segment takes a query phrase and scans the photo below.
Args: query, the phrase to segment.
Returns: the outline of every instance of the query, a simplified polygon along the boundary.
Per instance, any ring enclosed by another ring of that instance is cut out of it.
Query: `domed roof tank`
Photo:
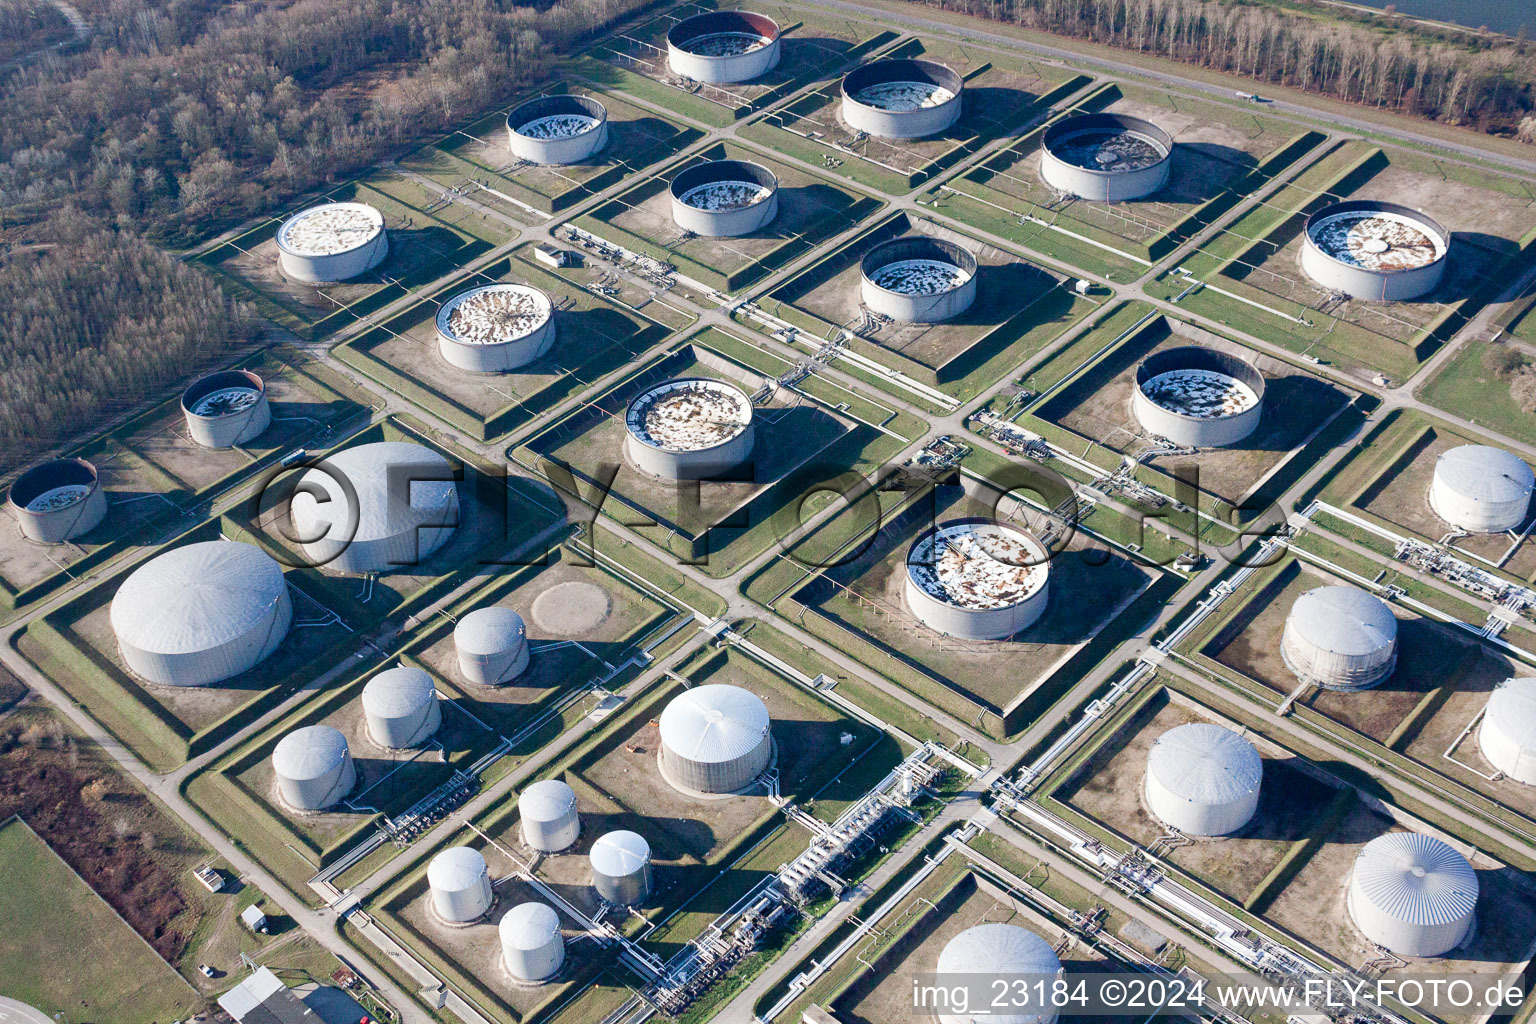
[[[559,917],[553,908],[544,903],[528,902],[512,908],[501,919],[498,928],[504,966],[516,981],[527,983],[541,983],[555,976],[563,965],[565,952]]]
[[[366,684],[361,695],[361,704],[366,718],[369,737],[380,746],[389,749],[406,749],[418,747],[427,742],[438,730],[441,720],[441,712],[434,685],[428,673],[418,668],[401,666],[381,672]]]
[[[750,786],[768,765],[773,751],[768,710],[760,698],[741,687],[725,684],[709,684],[687,690],[673,698],[662,712],[659,725],[661,744],[659,763],[663,778],[685,793],[722,794],[734,793]]]
[[[945,945],[938,958],[936,969],[939,975],[1029,975],[1053,977],[1061,972],[1062,965],[1051,946],[1036,934],[1019,926],[1000,923],[986,923],[961,931]],[[1059,1014],[1054,1007],[1041,1006],[1038,1012],[1027,1012],[1031,1006],[1016,1007],[1020,1012],[979,1015],[973,1019],[969,1014],[940,1014],[941,1024],[1054,1024]]]
[[[1430,491],[1430,505],[1440,518],[1456,528],[1473,533],[1499,533],[1517,528],[1525,521],[1536,479],[1530,466],[1517,456],[1493,446],[1465,445],[1448,450],[1437,459]]]
[[[1479,729],[1479,746],[1484,756],[1493,767],[1516,781],[1529,785],[1536,785],[1536,677],[1506,679],[1489,697]]]
[[[619,830],[607,833],[597,839],[590,852],[593,885],[602,899],[614,905],[633,906],[642,903],[651,891],[652,881],[649,844],[644,837],[633,831]]]
[[[576,842],[581,830],[575,791],[563,781],[550,779],[536,782],[523,791],[517,800],[523,841],[535,850],[552,853],[566,849]]]
[[[1397,657],[1397,622],[1386,602],[1368,592],[1347,586],[1324,586],[1308,591],[1295,601],[1282,634],[1281,653],[1283,661],[1299,679],[1331,690],[1352,691],[1376,686],[1395,670]]]
[[[1437,957],[1459,946],[1471,931],[1479,892],[1478,877],[1465,858],[1442,840],[1412,832],[1392,832],[1372,840],[1358,852],[1349,883],[1347,905],[1354,922],[1370,941],[1403,956]]]
[[[448,924],[468,924],[481,918],[492,906],[493,891],[487,863],[481,853],[467,846],[457,846],[440,851],[429,863],[427,874],[433,910],[439,919]]]
[[[1233,731],[1211,723],[1191,723],[1173,728],[1156,738],[1149,752],[1144,787],[1149,807],[1158,819],[1188,835],[1217,836],[1236,832],[1249,822],[1257,808],[1262,778],[1262,760],[1253,745]]]
[[[521,615],[509,608],[493,606],[473,610],[460,618],[454,629],[454,641],[461,675],[467,682],[489,686],[504,685],[513,681],[527,669],[530,659],[525,623]]]
[[[290,808],[301,811],[317,811],[329,808],[344,798],[356,785],[355,769],[345,737],[339,730],[327,725],[313,725],[294,730],[282,738],[273,751],[273,765],[280,797]]]

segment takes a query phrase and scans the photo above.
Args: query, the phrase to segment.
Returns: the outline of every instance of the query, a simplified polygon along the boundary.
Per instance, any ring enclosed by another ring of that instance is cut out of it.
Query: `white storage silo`
[[[1455,948],[1467,938],[1473,927],[1479,891],[1478,876],[1464,857],[1442,840],[1412,832],[1392,832],[1369,841],[1358,853],[1351,874],[1347,899],[1349,912],[1357,927],[1371,941],[1402,956],[1437,957]]]
[[[623,906],[634,906],[642,903],[651,891],[652,881],[649,844],[640,834],[628,830],[616,830],[600,836],[594,843],[590,852],[593,885],[600,897],[608,903]]]
[[[556,339],[556,326],[552,301],[544,292],[531,286],[511,283],[497,283],[478,286],[452,296],[440,308],[434,320],[440,353],[446,362],[458,369],[479,373],[501,373],[511,371],[534,361],[549,351]]]
[[[901,323],[942,323],[958,317],[974,303],[978,288],[978,260],[969,250],[953,242],[921,235],[909,235],[885,241],[871,248],[861,259],[860,298],[865,307]]]
[[[1489,697],[1479,729],[1479,747],[1489,764],[1512,779],[1528,785],[1536,785],[1536,677],[1506,679]]]
[[[323,204],[303,210],[282,223],[275,238],[282,273],[291,280],[309,283],[326,283],[350,280],[377,266],[389,253],[388,237],[382,213],[374,207],[358,202],[336,202]]]
[[[670,700],[659,719],[661,746],[658,763],[664,779],[684,793],[731,794],[749,787],[768,766],[773,748],[768,710],[761,699],[743,688],[726,684],[707,684],[686,691]]]
[[[455,627],[454,640],[458,663],[462,678],[468,682],[489,686],[499,686],[512,682],[526,670],[531,660],[525,624],[521,615],[509,608],[491,606],[473,610],[460,618]]]
[[[1009,990],[1009,1000],[1026,1001],[1020,998],[1036,991],[1036,981],[1047,990],[1062,969],[1062,964],[1050,944],[1034,933],[1020,926],[1001,923],[988,923],[975,926],[957,934],[945,945],[937,960],[936,971],[940,975],[1024,976],[1028,984]],[[1031,1006],[1027,1005],[1007,1006],[1008,1011],[973,1015],[965,1013],[939,1015],[940,1024],[1052,1024],[1058,1019],[1058,1010],[1052,1005]],[[945,985],[941,976],[936,982]]]
[[[909,609],[920,622],[941,634],[967,639],[998,640],[1010,637],[1033,625],[1045,612],[1049,599],[1050,554],[1033,535],[1012,525],[981,517],[966,517],[943,522],[920,535],[908,551],[905,597]]]
[[[781,43],[779,24],[768,16],[748,11],[720,10],[687,17],[675,24],[667,33],[668,68],[674,75],[706,84],[729,84],[747,82],[759,77],[779,64]]]
[[[1328,205],[1311,214],[1306,220],[1300,259],[1303,271],[1323,288],[1355,298],[1372,301],[1407,301],[1431,292],[1440,284],[1447,266],[1452,236],[1442,225],[1418,210],[1398,204],[1373,200],[1351,200]]]
[[[162,553],[135,570],[118,589],[111,603],[110,620],[124,662],[134,674],[151,682],[175,686],[199,686],[223,680],[249,670],[271,654],[285,637],[291,623],[292,606],[281,566],[261,549],[241,542],[218,540],[185,545]]]
[[[541,852],[552,853],[567,849],[576,842],[580,832],[580,822],[575,791],[563,781],[549,779],[534,783],[521,793],[517,803],[522,839],[526,845]]]
[[[446,849],[435,855],[429,864],[427,874],[432,909],[438,919],[444,923],[458,925],[474,923],[488,912],[493,902],[493,889],[486,861],[480,852],[467,846],[457,846]]]
[[[1159,820],[1187,835],[1220,836],[1236,832],[1249,822],[1257,809],[1263,770],[1262,759],[1252,744],[1235,732],[1212,723],[1191,723],[1170,729],[1155,740],[1149,751],[1145,779],[1145,794],[1150,810]]]
[[[285,735],[274,748],[273,763],[279,796],[287,806],[297,811],[317,811],[326,809],[343,799],[356,785],[355,767],[344,735],[333,727],[321,724],[299,728]]]
[[[270,409],[264,381],[257,373],[244,370],[227,370],[206,375],[193,383],[184,391],[180,402],[188,433],[196,443],[204,447],[222,449],[247,443],[263,433],[270,423]]]
[[[39,543],[57,544],[78,538],[93,529],[106,517],[108,502],[96,467],[84,458],[65,458],[38,464],[21,473],[8,489],[7,504],[26,538]]]
[[[849,72],[841,82],[840,117],[847,127],[878,138],[901,140],[925,138],[945,131],[959,119],[963,111],[964,78],[941,63],[918,59],[893,58],[874,60]]]
[[[750,397],[735,385],[709,378],[676,378],[646,389],[631,402],[626,412],[625,454],[635,467],[646,474],[669,480],[709,479],[747,467],[755,442],[753,407]]]
[[[292,497],[290,516],[305,555],[324,568],[346,573],[398,572],[418,564],[451,539],[458,521],[459,503],[453,468],[445,456],[419,444],[385,440],[338,451],[304,473],[298,486],[318,489],[316,494],[301,490]]]
[[[504,966],[517,982],[538,983],[546,981],[558,973],[564,961],[564,944],[558,913],[546,903],[528,902],[512,908],[501,918],[498,928]]]
[[[1174,141],[1168,133],[1150,121],[1132,116],[1106,112],[1069,116],[1046,130],[1042,138],[1040,172],[1045,182],[1059,192],[1098,202],[1124,202],[1144,197],[1165,187],[1172,169]]]
[[[1293,605],[1283,631],[1281,646],[1282,660],[1299,679],[1331,690],[1350,691],[1376,686],[1395,670],[1397,657],[1397,622],[1386,602],[1365,591],[1345,586],[1324,586],[1305,592]]]
[[[1491,446],[1465,445],[1448,450],[1437,459],[1429,497],[1431,507],[1440,518],[1458,529],[1472,533],[1499,533],[1518,528],[1526,518],[1536,477],[1528,463],[1511,453]]]
[[[401,666],[378,673],[364,686],[360,701],[366,720],[369,738],[385,749],[407,749],[421,746],[435,734],[441,724],[441,711],[434,685],[428,673],[418,668]]]

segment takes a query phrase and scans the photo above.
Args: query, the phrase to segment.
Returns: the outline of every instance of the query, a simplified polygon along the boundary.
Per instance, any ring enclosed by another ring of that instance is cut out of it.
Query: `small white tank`
[[[644,837],[633,831],[619,830],[604,834],[595,841],[590,852],[593,886],[603,900],[614,905],[633,906],[642,903],[651,891],[652,879],[650,860],[650,847]]]
[[[273,751],[273,765],[280,797],[290,808],[301,811],[319,811],[334,805],[345,797],[356,785],[355,769],[345,736],[338,729],[325,725],[313,725],[294,730],[281,739]]]
[[[454,629],[454,640],[461,676],[467,682],[489,686],[499,686],[512,682],[526,670],[531,660],[524,620],[517,612],[509,608],[492,606],[473,610],[460,618]]]
[[[1029,976],[1029,986],[1016,994],[1028,997],[1035,989],[1036,978],[1046,986],[1063,968],[1051,945],[1033,932],[1020,926],[1002,923],[985,923],[962,931],[949,940],[938,957],[936,970],[939,975],[996,975]],[[941,1014],[938,1019],[943,1024],[1053,1024],[1058,1018],[1058,1010],[1052,1005],[1029,1006],[1027,998],[1018,1001],[1026,1004],[1006,1007],[1013,1012],[973,1016],[969,1014]]]
[[[562,781],[551,779],[536,782],[523,791],[518,801],[522,840],[533,849],[547,853],[554,853],[566,849],[575,843],[580,834],[580,822],[574,790]]]
[[[438,918],[448,924],[469,924],[481,918],[492,906],[493,891],[487,864],[482,854],[466,845],[445,849],[432,858],[427,873],[433,908]]]
[[[1146,800],[1153,814],[1163,822],[1189,835],[1218,836],[1236,832],[1248,823],[1257,809],[1262,778],[1262,760],[1252,744],[1231,730],[1209,723],[1191,723],[1170,729],[1155,740],[1149,751],[1145,779]]]
[[[1536,785],[1536,677],[1506,679],[1489,697],[1479,729],[1479,746],[1486,760],[1496,769],[1516,781],[1529,785]]]
[[[361,694],[361,704],[366,718],[369,737],[380,746],[389,749],[406,749],[418,747],[427,742],[440,727],[441,712],[434,685],[429,674],[418,668],[401,666],[381,672],[367,683]]]
[[[1443,840],[1412,832],[1394,832],[1374,838],[1359,851],[1353,867],[1347,895],[1348,910],[1357,927],[1371,941],[1402,956],[1438,957],[1463,943],[1473,927],[1479,887],[1478,876],[1464,857]]]
[[[516,981],[527,983],[538,983],[546,981],[558,973],[564,961],[565,951],[558,913],[546,903],[528,902],[512,908],[501,919],[498,928],[504,966]]]

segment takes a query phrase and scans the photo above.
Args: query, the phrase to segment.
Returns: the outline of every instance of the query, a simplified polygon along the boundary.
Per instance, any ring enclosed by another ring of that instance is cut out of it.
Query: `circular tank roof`
[[[305,530],[329,523],[343,537],[355,514],[356,527],[349,540],[363,542],[391,537],[423,520],[445,520],[457,497],[453,480],[420,479],[425,476],[447,476],[452,466],[441,453],[411,442],[385,441],[360,445],[334,453],[304,473],[300,483],[318,485],[332,500],[322,503],[309,493],[296,493],[291,501],[294,520]],[[348,481],[357,501],[353,509],[342,480]]]
[[[1061,970],[1061,962],[1050,945],[1036,934],[1022,927],[1001,923],[986,923],[969,928],[951,938],[939,954],[936,969],[938,974],[1027,975],[1054,975]],[[1054,1019],[1056,1013],[1050,1006],[1041,1006],[1035,1013],[989,1014],[981,1019],[988,1024],[1032,1024],[1043,1019]]]
[[[280,565],[261,549],[247,543],[219,540],[190,544],[164,552],[135,570],[122,584],[111,602],[110,623],[119,640],[143,651],[165,654],[189,653],[213,648],[242,636],[270,616],[273,607],[282,597],[286,586]]]
[[[768,167],[750,161],[726,159],[704,162],[684,169],[674,176],[670,185],[670,195],[682,204],[711,212],[723,212],[756,206],[772,197],[778,188],[778,178]]]
[[[542,821],[556,820],[572,812],[576,805],[577,799],[573,789],[562,780],[548,779],[533,783],[520,794],[518,801],[519,814],[525,818]]]
[[[953,605],[974,609],[1007,608],[1027,600],[1045,586],[1049,572],[1049,555],[1039,541],[1024,530],[988,519],[972,518],[945,522],[922,534],[909,550],[906,569],[912,582],[930,596]]]
[[[1139,391],[1155,405],[1178,416],[1196,420],[1213,420],[1242,414],[1260,404],[1268,387],[1259,369],[1238,356],[1200,346],[1178,346],[1153,353],[1138,366],[1136,380]]]
[[[435,687],[428,673],[419,668],[400,666],[379,673],[366,684],[361,695],[361,703],[366,714],[389,719],[405,717],[416,713],[435,699]]]
[[[1262,759],[1251,743],[1231,730],[1211,723],[1190,723],[1170,729],[1155,740],[1149,753],[1147,769],[1170,792],[1188,801],[1211,805],[1227,804],[1249,796],[1260,788],[1263,771]]]
[[[1505,737],[1518,749],[1536,748],[1536,678],[1520,677],[1506,680],[1498,685],[1488,698],[1485,708],[1483,728],[1492,728],[1499,734]]]
[[[849,72],[842,81],[841,90],[844,97],[853,102],[876,110],[899,113],[940,106],[954,99],[961,93],[964,84],[961,76],[943,64],[927,60],[898,58],[872,61]]]
[[[1479,501],[1494,503],[1516,502],[1527,499],[1536,485],[1536,476],[1525,461],[1503,449],[1480,445],[1464,445],[1450,449],[1439,456],[1435,469],[1436,477],[1460,495]]]
[[[1320,253],[1342,264],[1382,273],[1408,271],[1432,264],[1446,256],[1451,236],[1439,223],[1418,210],[1388,202],[1358,200],[1337,203],[1323,208],[1309,216],[1305,226],[1306,236]]]
[[[752,419],[752,405],[747,395],[733,385],[709,378],[678,378],[649,389],[632,401],[626,413],[626,425],[630,435],[643,444],[666,451],[680,452],[706,450],[729,442],[746,430]]]
[[[522,950],[540,950],[560,937],[561,930],[558,914],[551,906],[539,902],[527,902],[511,908],[502,918],[497,926],[502,946]]]
[[[183,392],[181,403],[183,411],[192,416],[208,419],[216,419],[241,413],[257,403],[265,392],[265,384],[261,377],[253,372],[242,370],[230,370],[209,374],[196,381]]]
[[[757,50],[772,43],[780,37],[779,23],[766,15],[743,11],[714,11],[686,18],[674,25],[667,33],[668,44],[695,56],[709,58],[728,58]]]
[[[430,860],[427,874],[430,888],[450,893],[477,888],[481,879],[489,873],[486,862],[481,852],[466,846],[458,846],[443,850]]]
[[[491,606],[473,610],[460,618],[454,629],[454,641],[457,649],[467,654],[492,655],[515,649],[526,637],[526,628],[522,615],[509,608]]]
[[[683,692],[669,702],[661,715],[659,725],[661,740],[669,750],[693,762],[716,763],[732,761],[758,749],[770,729],[770,717],[764,702],[750,691],[728,684],[707,684]]]
[[[1372,654],[1392,644],[1396,639],[1397,621],[1384,601],[1365,591],[1346,586],[1324,586],[1308,591],[1295,601],[1290,613],[1290,622],[1299,637],[1320,650],[1344,656],[1362,656]]]
[[[15,507],[36,513],[54,512],[76,504],[99,486],[99,476],[95,467],[83,458],[65,458],[38,464],[19,475],[8,490],[8,502]]]
[[[1353,883],[1359,893],[1367,898],[1374,907],[1398,921],[1413,925],[1432,926],[1449,924],[1466,918],[1475,908],[1479,892],[1478,877],[1465,858],[1444,841],[1414,832],[1392,832],[1372,840],[1358,852],[1353,869]]]
[[[608,114],[605,107],[595,99],[578,95],[556,95],[535,98],[520,104],[507,114],[508,128],[517,135],[542,140],[577,137],[598,129],[607,120]]]
[[[1174,143],[1170,135],[1151,121],[1131,116],[1112,113],[1097,113],[1069,117],[1049,128],[1041,140],[1043,148],[1063,163],[1102,174],[1118,174],[1139,171],[1162,162],[1172,153]]]
[[[975,255],[961,245],[942,239],[915,235],[892,239],[874,246],[861,258],[861,274],[868,283],[884,291],[901,295],[936,295],[955,290],[974,278],[979,267]]]
[[[449,340],[468,345],[501,345],[528,337],[548,323],[553,314],[552,302],[544,292],[527,285],[501,283],[476,287],[460,293],[447,300],[438,311],[435,323],[438,333]]]
[[[282,251],[298,256],[319,256],[334,255],[354,250],[372,242],[384,228],[383,216],[377,209],[359,202],[324,203],[297,213],[283,223],[276,236],[276,243]]]
[[[638,833],[627,830],[616,830],[600,836],[594,843],[590,852],[590,862],[595,871],[610,877],[621,877],[630,875],[642,869],[650,860],[650,848],[648,842]]]
[[[339,730],[327,725],[311,725],[294,730],[283,737],[275,747],[273,755],[274,768],[281,777],[297,781],[304,781],[322,778],[337,769],[349,754],[346,738]]]

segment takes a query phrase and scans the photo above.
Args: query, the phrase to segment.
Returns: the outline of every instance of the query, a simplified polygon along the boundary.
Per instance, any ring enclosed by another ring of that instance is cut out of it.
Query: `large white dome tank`
[[[729,684],[706,684],[681,693],[668,703],[659,721],[661,744],[658,764],[665,780],[685,793],[720,794],[735,793],[751,785],[767,766],[772,756],[771,722],[764,702],[753,693]]]
[[[1154,741],[1149,752],[1145,778],[1146,799],[1153,814],[1161,821],[1188,835],[1224,836],[1245,827],[1257,809],[1262,778],[1262,760],[1253,745],[1233,731],[1211,723],[1191,723],[1170,729]]]
[[[1062,971],[1061,962],[1050,945],[1042,938],[1023,927],[1000,923],[990,923],[975,926],[959,933],[945,945],[938,958],[936,969],[938,974],[981,975],[1043,975],[1042,982]],[[1036,1013],[1025,1012],[1031,1007],[1014,1007],[1022,1012],[991,1014],[940,1014],[940,1024],[1054,1024],[1059,1012],[1053,1007],[1042,1006]]]
[[[1432,508],[1440,518],[1456,528],[1473,533],[1499,533],[1519,527],[1525,521],[1536,479],[1530,466],[1517,456],[1498,448],[1480,445],[1464,445],[1446,451],[1437,459],[1429,499]]]
[[[551,779],[536,782],[523,791],[517,800],[523,841],[535,850],[552,853],[566,849],[576,842],[581,830],[575,791],[563,781]]]
[[[1300,680],[1333,690],[1346,691],[1362,690],[1377,685],[1395,671],[1397,656],[1397,622],[1386,602],[1365,591],[1345,586],[1326,586],[1309,590],[1296,600],[1288,616],[1281,639],[1282,660]]]
[[[366,719],[369,737],[377,744],[388,749],[407,749],[421,746],[435,734],[441,724],[441,711],[434,684],[428,673],[418,668],[401,666],[381,672],[366,684],[361,695],[361,703]]]
[[[1489,697],[1479,729],[1479,746],[1484,756],[1493,767],[1512,779],[1528,785],[1536,785],[1536,677],[1506,679]]]
[[[514,907],[503,916],[498,927],[503,963],[515,980],[525,983],[538,983],[546,981],[558,973],[564,961],[565,951],[558,913],[546,903],[528,902]]]
[[[491,606],[473,610],[460,618],[455,627],[454,640],[458,663],[462,677],[468,682],[489,686],[499,686],[512,682],[526,670],[531,660],[524,619],[515,611],[505,607]]]
[[[433,910],[439,919],[445,923],[458,925],[471,923],[482,917],[492,907],[493,890],[487,864],[481,853],[469,847],[458,846],[446,849],[435,855],[429,864],[427,874]]]
[[[356,784],[355,768],[345,737],[339,730],[327,725],[313,725],[294,730],[282,738],[273,751],[273,765],[280,797],[290,808],[301,811],[319,811],[334,805],[345,797]]]
[[[1478,877],[1466,859],[1443,840],[1411,832],[1393,832],[1369,841],[1357,855],[1350,878],[1347,901],[1352,919],[1369,940],[1402,956],[1437,957],[1459,946],[1472,930],[1479,891]]]

